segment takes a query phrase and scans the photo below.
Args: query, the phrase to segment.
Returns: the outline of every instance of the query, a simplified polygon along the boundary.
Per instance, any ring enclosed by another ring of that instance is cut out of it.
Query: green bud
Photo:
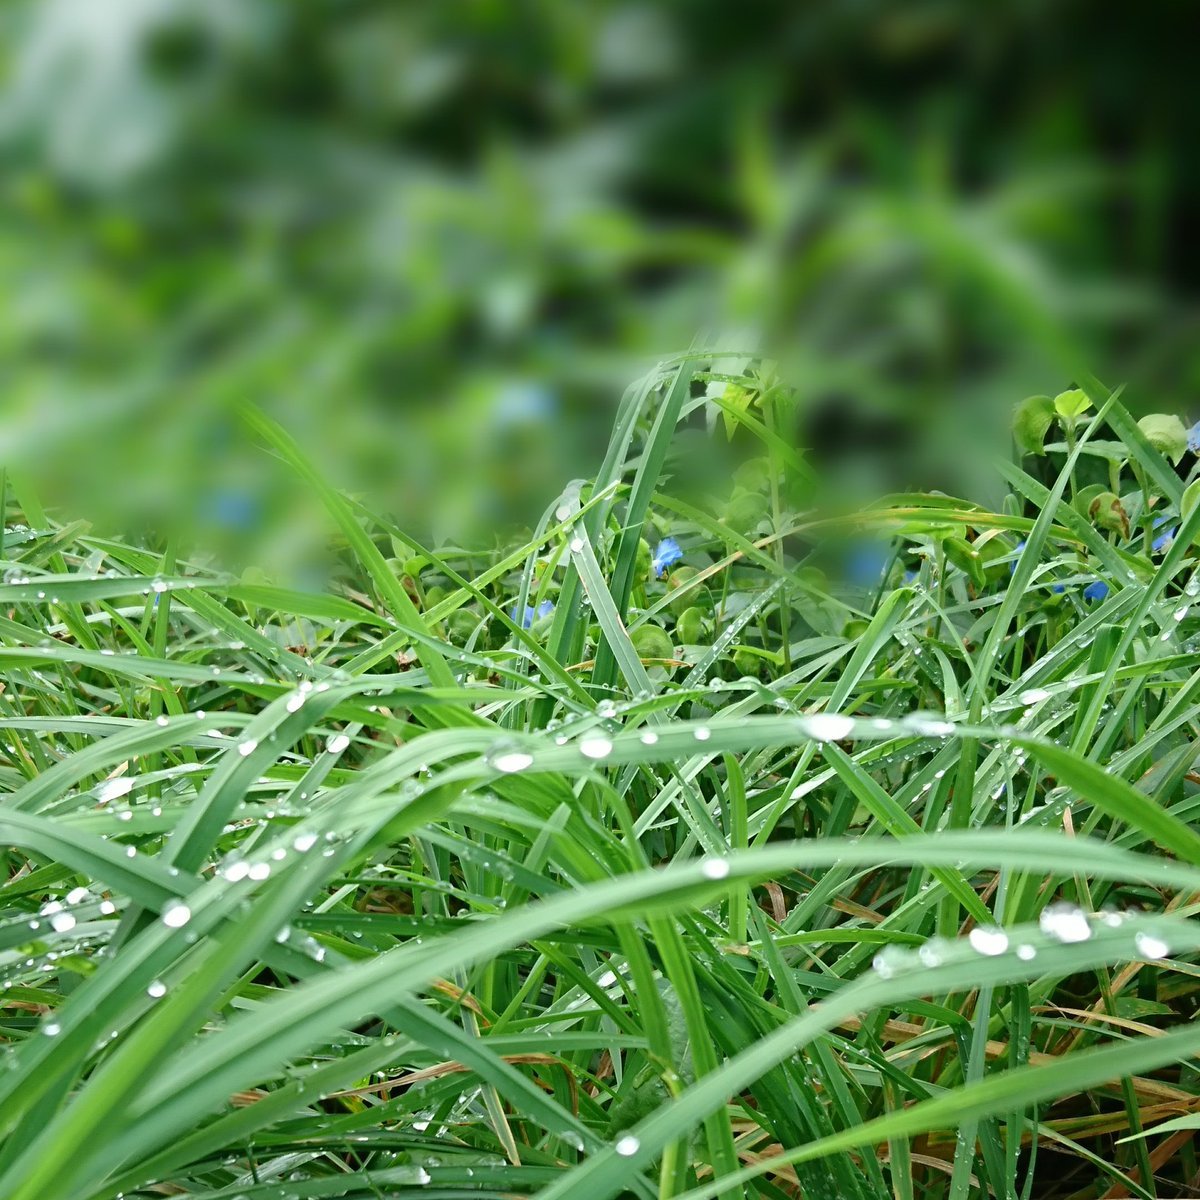
[[[846,622],[842,629],[842,636],[848,640],[855,641],[864,636],[869,627],[869,621],[859,618],[852,618]]]
[[[425,590],[425,600],[426,608],[432,608],[441,601],[449,594],[447,589],[441,586],[434,586]]]
[[[676,624],[676,636],[678,641],[683,644],[703,644],[705,640],[705,614],[703,610],[697,607],[689,607],[678,616]]]
[[[685,565],[677,568],[671,573],[667,580],[668,588],[672,591],[681,587],[686,587],[679,595],[672,599],[670,606],[671,611],[677,615],[681,614],[688,607],[695,604],[701,597],[702,588],[698,585],[686,586],[689,581],[699,574],[699,569]]]
[[[658,625],[648,623],[641,626],[632,633],[631,641],[640,659],[675,659],[674,642],[666,631]]]
[[[403,569],[405,574],[415,579],[428,564],[428,560],[423,556],[419,555],[414,555],[407,558],[404,563]]]
[[[750,492],[762,492],[767,488],[770,478],[770,464],[768,459],[761,457],[749,459],[742,463],[735,469],[733,478],[736,485]]]
[[[1185,522],[1200,502],[1200,478],[1188,486],[1182,495],[1180,509],[1181,523]],[[1200,544],[1200,533],[1193,540],[1193,544]]]
[[[948,560],[963,571],[977,588],[981,588],[987,583],[983,564],[978,553],[968,541],[955,537],[947,537],[942,544]]]
[[[652,574],[652,550],[646,539],[640,538],[638,544],[635,562],[635,579],[645,579]]]
[[[733,661],[735,668],[740,675],[755,678],[760,676],[763,660],[761,656],[745,648],[739,648],[734,652]]]
[[[1021,402],[1014,411],[1012,429],[1015,440],[1024,454],[1044,455],[1044,441],[1055,414],[1055,404],[1048,396],[1034,395]]]
[[[740,533],[747,534],[754,530],[765,515],[768,505],[766,498],[760,494],[737,490],[727,505],[723,520],[728,527]]]
[[[447,624],[451,640],[457,644],[464,644],[474,634],[479,624],[479,616],[470,610],[460,609],[452,613],[447,620]]]
[[[1140,419],[1138,425],[1150,444],[1174,464],[1178,463],[1188,448],[1188,436],[1187,431],[1179,417],[1173,414],[1150,414]]]
[[[1089,507],[1088,516],[1097,527],[1109,531],[1121,533],[1125,537],[1129,537],[1130,529],[1128,517],[1117,494],[1103,491],[1093,499]]]

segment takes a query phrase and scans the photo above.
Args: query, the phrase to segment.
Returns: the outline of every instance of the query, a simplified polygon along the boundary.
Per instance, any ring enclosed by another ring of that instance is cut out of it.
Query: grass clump
[[[439,1196],[873,1198],[1180,1196],[1194,1179],[1196,895],[1200,890],[1195,739],[1200,689],[1193,639],[1197,513],[1187,475],[1194,462],[1169,420],[1135,420],[1099,385],[1021,406],[1015,428],[1030,467],[1003,466],[1009,497],[996,510],[936,493],[894,495],[847,514],[806,510],[816,470],[788,448],[789,395],[749,373],[722,388],[714,363],[688,358],[661,366],[627,394],[596,478],[567,488],[525,540],[490,552],[424,545],[323,481],[284,430],[249,412],[256,437],[316,489],[340,534],[340,576],[327,595],[232,579],[169,548],[108,539],[47,515],[17,476],[7,488],[1,630],[4,872],[0,1192],[8,1200]],[[716,498],[689,486],[686,456],[698,433],[739,458]]]

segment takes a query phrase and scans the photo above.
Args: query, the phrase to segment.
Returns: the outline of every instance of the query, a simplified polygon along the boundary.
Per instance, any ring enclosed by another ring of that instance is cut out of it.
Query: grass
[[[746,377],[745,392],[704,398],[709,363],[686,357],[664,365],[627,393],[597,478],[554,499],[528,540],[483,558],[469,548],[428,549],[321,478],[286,432],[253,411],[247,427],[322,498],[340,543],[341,576],[328,595],[233,579],[175,548],[107,539],[45,512],[17,474],[6,479],[0,627],[3,829],[0,1194],[7,1200],[363,1197],[828,1197],[918,1200],[1183,1196],[1198,1178],[1191,1141],[1199,1112],[1197,989],[1200,777],[1194,771],[1200,680],[1194,637],[1196,511],[1165,450],[1097,383],[1083,415],[1054,415],[1044,457],[1001,467],[1012,493],[998,512],[936,493],[896,496],[849,514],[812,514],[796,501],[811,471],[786,446],[787,394]],[[753,469],[711,504],[673,488],[681,426],[701,427],[709,410]],[[848,579],[828,552],[860,541],[882,555],[865,579]],[[649,568],[650,543],[676,537],[685,559],[660,580]]]

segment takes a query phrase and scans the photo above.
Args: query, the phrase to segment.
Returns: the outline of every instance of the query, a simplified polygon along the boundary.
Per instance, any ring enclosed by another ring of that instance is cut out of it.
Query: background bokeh
[[[970,492],[975,450],[1003,442],[1007,407],[1028,393],[1061,391],[1084,366],[1106,382],[1128,381],[1131,407],[1190,412],[1200,375],[1194,307],[1199,256],[1188,225],[1197,200],[1191,7],[1040,0],[671,3],[541,0],[43,0],[5,4],[0,125],[4,166],[0,253],[4,285],[2,461],[34,480],[46,500],[102,526],[196,531],[236,554],[304,558],[309,508],[241,428],[236,408],[248,399],[274,413],[343,485],[370,493],[423,537],[474,539],[540,511],[568,479],[595,467],[620,393],[659,358],[697,344],[767,353],[798,392],[803,440],[838,451],[857,441],[895,446],[897,422],[935,449],[932,482]],[[894,473],[925,472],[928,456],[899,457]]]

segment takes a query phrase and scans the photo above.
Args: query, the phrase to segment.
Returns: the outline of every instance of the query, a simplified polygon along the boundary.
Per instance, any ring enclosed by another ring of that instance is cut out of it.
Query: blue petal
[[[1009,567],[1010,575],[1015,573],[1018,558],[1024,550],[1027,544],[1025,540],[1021,540],[1016,547],[1016,552],[1017,558],[1015,558],[1010,562]]]
[[[683,558],[683,552],[674,538],[664,537],[658,544],[652,559],[652,567],[656,577],[661,577],[664,572]]]
[[[887,567],[890,556],[889,551],[883,547],[869,544],[855,547],[850,551],[847,562],[847,570],[850,581],[859,586],[868,587],[876,585]]]
[[[1188,447],[1193,453],[1200,454],[1200,420],[1188,430]]]
[[[1066,585],[1061,583],[1052,585],[1052,592],[1056,594],[1063,594],[1066,590]]]
[[[1178,530],[1175,526],[1152,541],[1152,550],[1156,553],[1161,553],[1167,549],[1176,537]]]
[[[1083,590],[1083,595],[1086,601],[1102,601],[1109,595],[1109,587],[1107,583],[1101,580],[1096,580],[1086,586]]]
[[[536,616],[540,619],[548,616],[553,613],[555,609],[555,605],[553,601],[547,599],[541,602],[536,609]]]
[[[523,629],[527,630],[531,628],[534,618],[534,610],[531,606],[525,605],[523,616],[519,617],[520,606],[515,603],[509,611],[510,618],[516,623],[519,619]]]

